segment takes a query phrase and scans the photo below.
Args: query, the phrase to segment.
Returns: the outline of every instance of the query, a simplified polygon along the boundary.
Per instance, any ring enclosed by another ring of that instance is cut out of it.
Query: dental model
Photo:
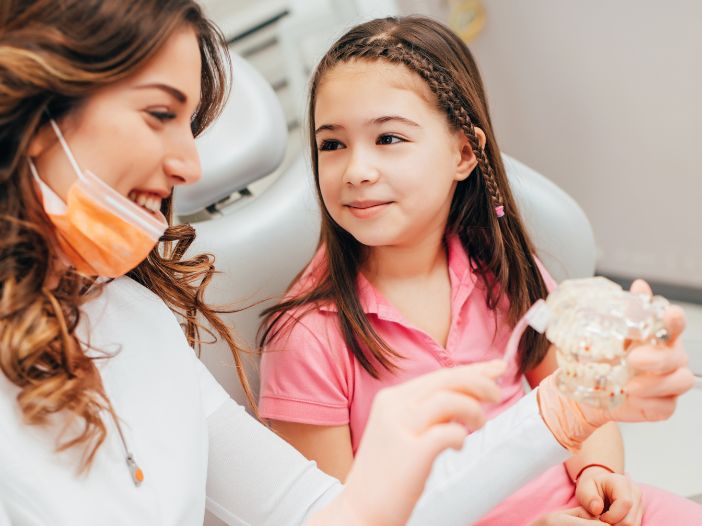
[[[656,344],[667,339],[667,333],[663,324],[663,314],[669,305],[666,299],[659,296],[649,297],[625,291],[618,285],[603,277],[563,281],[545,300],[538,300],[517,325],[508,343],[505,359],[512,358],[527,324],[546,335],[547,339],[557,347],[557,359],[559,367],[557,382],[562,392],[573,399],[599,407],[612,407],[618,404],[624,395],[624,387],[630,375],[626,362],[626,355],[632,342],[644,342]]]

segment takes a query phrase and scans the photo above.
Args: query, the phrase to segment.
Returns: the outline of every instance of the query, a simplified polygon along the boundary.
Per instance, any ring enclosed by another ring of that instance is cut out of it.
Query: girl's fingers
[[[403,387],[415,398],[421,401],[431,394],[441,390],[448,390],[466,394],[481,401],[490,402],[497,402],[500,398],[500,390],[494,380],[505,372],[506,364],[500,360],[438,370],[407,382]]]
[[[688,358],[681,344],[676,344],[669,348],[664,348],[647,345],[638,346],[632,349],[627,358],[629,366],[634,370],[662,375],[671,373],[678,369],[683,368],[687,365]]]
[[[644,373],[636,376],[627,383],[626,390],[629,395],[644,398],[659,398],[664,397],[679,396],[691,389],[694,383],[694,376],[689,368],[685,367],[678,369],[667,375],[661,375]]]
[[[480,428],[485,422],[485,414],[481,404],[471,397],[454,392],[446,391],[441,391],[428,397],[426,401],[417,407],[419,429],[423,430],[438,424],[455,421],[472,430]]]
[[[621,520],[615,523],[614,522],[615,526],[640,526],[642,522],[643,507],[639,501],[634,503],[629,511],[625,517]]]
[[[635,499],[634,490],[631,483],[625,477],[608,477],[603,484],[603,491],[604,495],[610,503],[607,511],[600,516],[601,520],[610,524],[614,524],[624,520],[631,511],[635,503]]]

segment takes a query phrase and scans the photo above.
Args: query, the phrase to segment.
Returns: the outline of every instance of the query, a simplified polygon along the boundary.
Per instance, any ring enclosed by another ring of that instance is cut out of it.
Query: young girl
[[[260,412],[281,435],[327,472],[344,480],[365,429],[370,404],[379,390],[436,369],[500,358],[512,327],[532,304],[556,285],[538,260],[513,198],[492,129],[482,83],[474,60],[463,42],[441,24],[423,17],[374,20],[353,28],[333,45],[317,68],[312,81],[309,112],[312,164],[323,213],[320,249],[280,304],[268,310],[261,336],[265,349],[261,369]],[[575,504],[598,516],[612,500],[629,504],[618,516],[604,515],[608,522],[626,524],[667,524],[702,524],[702,507],[652,488],[635,486],[624,476],[622,441],[614,424],[595,433],[578,454],[533,481],[484,518],[480,524],[525,524],[544,513]],[[555,369],[554,351],[543,337],[531,330],[523,337],[518,358],[508,365],[500,402],[489,407],[488,415],[495,416],[523,397],[522,373],[533,388]],[[603,496],[598,488],[616,486],[616,494]]]

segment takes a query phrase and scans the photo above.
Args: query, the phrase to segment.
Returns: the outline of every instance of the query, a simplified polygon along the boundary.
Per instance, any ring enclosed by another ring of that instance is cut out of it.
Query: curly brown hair
[[[197,36],[201,57],[201,99],[190,126],[197,137],[220,112],[228,93],[230,67],[225,40],[217,28],[207,20],[194,0],[4,0],[0,6],[0,370],[18,389],[17,402],[27,424],[46,424],[51,414],[62,412],[69,415],[68,423],[82,420],[81,433],[58,441],[57,450],[85,446],[81,470],[89,467],[107,432],[100,411],[114,412],[106,395],[95,362],[75,336],[81,305],[101,290],[93,278],[56,266],[51,247],[55,244],[54,229],[45,214],[24,160],[30,141],[51,116],[59,120],[99,88],[129,76],[154,55],[172,34],[184,26],[193,28]],[[204,292],[214,273],[214,257],[205,254],[186,259],[182,258],[195,237],[195,230],[189,225],[170,226],[148,258],[127,274],[158,295],[182,320],[187,341],[199,350],[201,330],[212,332],[197,320],[200,316],[230,347],[246,394],[253,404],[253,396],[244,375],[238,349],[232,334],[218,316],[222,311],[204,303]],[[163,200],[162,211],[172,225],[172,199]]]
[[[355,60],[382,61],[403,66],[423,80],[435,98],[435,104],[446,116],[449,126],[466,136],[478,161],[474,174],[456,185],[447,223],[447,233],[459,237],[466,252],[474,263],[487,291],[487,306],[495,312],[503,293],[509,298],[508,321],[514,325],[535,301],[547,295],[547,288],[534,258],[534,247],[528,235],[512,194],[492,127],[484,87],[476,64],[467,46],[457,35],[438,21],[422,16],[375,19],[358,25],[336,41],[321,60],[312,77],[308,116],[311,158],[322,214],[320,245],[324,250],[325,264],[319,269],[321,276],[314,287],[265,311],[260,340],[263,346],[296,320],[286,312],[321,301],[331,301],[337,306],[339,323],[347,346],[368,373],[377,378],[379,373],[375,363],[390,371],[395,368],[395,359],[401,356],[400,350],[391,348],[378,336],[362,310],[356,290],[356,278],[367,255],[363,246],[337,224],[323,205],[319,182],[317,145],[315,139],[315,108],[317,91],[326,74],[339,64]],[[520,345],[520,371],[524,372],[542,361],[549,347],[546,338],[529,328]],[[482,147],[475,130],[476,126],[486,134],[486,144]],[[504,206],[504,217],[498,217],[494,209]]]

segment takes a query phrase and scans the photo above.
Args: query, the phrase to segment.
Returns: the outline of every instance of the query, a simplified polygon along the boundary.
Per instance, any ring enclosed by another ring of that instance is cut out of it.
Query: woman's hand
[[[581,507],[569,509],[556,511],[543,516],[533,522],[528,526],[591,526],[606,525],[607,523],[601,521]]]
[[[626,394],[620,404],[613,408],[599,408],[567,398],[559,391],[554,374],[544,379],[538,387],[539,405],[543,419],[558,441],[569,450],[576,452],[582,443],[599,427],[610,421],[633,422],[660,421],[669,418],[674,412],[678,397],[693,387],[694,377],[687,365],[687,357],[680,336],[685,326],[684,310],[677,306],[671,306],[664,315],[664,324],[668,334],[667,342],[658,345],[640,344],[632,347],[627,358],[629,366],[634,374],[625,387]],[[646,283],[639,280],[632,287],[633,292],[650,293],[650,289]]]
[[[619,526],[640,526],[643,514],[642,495],[641,491],[637,485],[624,475],[617,473],[612,473],[599,466],[590,466],[580,476],[577,481],[575,495],[579,504],[593,516],[598,517],[601,522]]]
[[[479,428],[486,422],[481,402],[498,402],[500,391],[494,379],[503,374],[506,365],[501,360],[484,363],[439,370],[394,387],[384,389],[375,397],[366,429],[342,494],[329,506],[313,519],[312,524],[343,524],[350,524],[397,525],[406,523],[415,504],[422,492],[434,461],[438,454],[448,448],[460,449],[468,432]]]
[[[687,366],[688,360],[682,341],[680,337],[686,325],[684,310],[678,306],[674,305],[669,307],[664,316],[664,324],[669,336],[665,343],[657,345],[643,344],[633,347],[629,353],[628,364],[634,375],[625,387],[626,393],[625,401],[617,407],[605,411],[592,408],[582,404],[583,413],[592,422],[612,420],[626,422],[657,421],[669,418],[674,412],[678,397],[690,389],[694,382],[694,376]],[[651,288],[642,280],[636,280],[631,288],[632,292],[651,295]]]

